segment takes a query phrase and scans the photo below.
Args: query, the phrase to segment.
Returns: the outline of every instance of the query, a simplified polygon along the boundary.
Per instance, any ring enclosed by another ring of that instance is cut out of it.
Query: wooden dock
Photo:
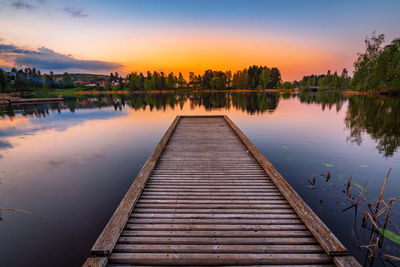
[[[243,133],[227,116],[178,116],[169,128],[145,164],[91,250],[92,256],[85,261],[84,266],[203,265],[268,265],[359,266],[358,262],[352,257],[341,243]]]

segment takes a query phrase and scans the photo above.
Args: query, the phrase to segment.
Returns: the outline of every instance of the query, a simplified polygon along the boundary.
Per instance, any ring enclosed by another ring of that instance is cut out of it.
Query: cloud
[[[37,8],[44,3],[44,0],[15,0],[11,1],[11,7],[18,9],[33,9]]]
[[[68,6],[70,7],[64,7],[63,11],[69,15],[75,18],[80,18],[89,16],[88,15],[88,14],[84,12],[83,8],[79,7]]]
[[[46,47],[42,47],[35,50],[24,49],[11,44],[0,44],[0,59],[10,63],[18,67],[35,67],[45,71],[53,70],[54,71],[78,71],[91,72],[112,71],[124,67],[121,64],[113,62],[109,62],[97,60],[83,60],[77,59],[69,55],[58,53]]]
[[[0,56],[3,54],[9,53],[14,54],[38,54],[38,52],[36,51],[31,50],[27,50],[21,49],[14,45],[8,44],[0,44]]]
[[[10,142],[6,141],[0,140],[0,149],[11,148],[13,147]]]

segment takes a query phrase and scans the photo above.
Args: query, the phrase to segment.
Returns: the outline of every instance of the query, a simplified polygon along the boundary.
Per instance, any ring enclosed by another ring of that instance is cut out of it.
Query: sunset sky
[[[293,80],[312,73],[325,73],[328,69],[341,72],[344,67],[350,70],[358,52],[363,50],[365,37],[374,31],[385,34],[387,42],[400,35],[400,1],[315,1],[281,0],[214,1],[198,0],[172,1],[99,1],[0,0],[0,67],[7,69],[12,66],[23,67],[36,67],[44,71],[65,72],[101,73],[108,74],[111,70],[125,74],[132,71],[157,70],[167,72],[182,72],[186,77],[189,70],[200,74],[207,69],[236,71],[254,64],[280,68],[283,80]]]

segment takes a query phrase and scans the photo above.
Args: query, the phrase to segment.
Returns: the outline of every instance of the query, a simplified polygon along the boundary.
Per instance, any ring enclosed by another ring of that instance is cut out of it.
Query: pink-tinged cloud
[[[98,73],[100,72],[113,71],[121,68],[124,66],[118,63],[96,60],[85,60],[77,59],[69,55],[65,55],[44,47],[39,48],[36,50],[24,49],[11,44],[0,44],[0,60],[4,61],[13,66],[22,67],[35,67],[43,70],[64,71],[73,71],[94,72]]]

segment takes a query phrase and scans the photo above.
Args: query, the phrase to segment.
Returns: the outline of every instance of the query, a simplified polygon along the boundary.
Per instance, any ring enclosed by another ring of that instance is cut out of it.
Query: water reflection
[[[54,112],[59,113],[67,109],[73,113],[77,110],[83,109],[88,110],[113,106],[115,111],[121,111],[127,107],[136,110],[150,110],[165,111],[167,107],[182,110],[184,105],[188,102],[191,110],[201,107],[208,111],[217,110],[227,110],[234,109],[251,115],[275,112],[281,99],[298,98],[301,104],[320,104],[322,110],[334,108],[338,113],[347,102],[348,104],[345,120],[345,125],[349,132],[348,140],[358,145],[363,142],[363,133],[367,133],[370,137],[378,143],[376,149],[386,157],[391,157],[400,145],[400,99],[386,97],[376,98],[360,96],[352,96],[346,97],[341,94],[291,93],[271,93],[255,92],[247,93],[231,92],[187,93],[138,94],[120,95],[82,96],[75,98],[67,98],[64,103],[59,103],[13,106],[0,106],[0,116],[12,119],[17,116],[31,116],[35,118],[45,118]],[[96,112],[95,117],[101,117],[101,113]],[[89,119],[89,114],[84,114]]]
[[[343,94],[339,93],[322,94],[312,93],[301,93],[298,95],[301,103],[314,104],[320,104],[323,111],[327,108],[331,110],[334,106],[336,109],[336,111],[340,111],[347,99]]]
[[[349,140],[359,145],[363,142],[362,134],[365,132],[369,134],[378,144],[376,147],[379,152],[384,154],[385,157],[390,157],[396,152],[400,144],[400,102],[399,98],[388,98],[351,97],[348,102],[348,108],[345,120],[346,126],[350,131],[350,135]]]
[[[62,266],[79,266],[87,256],[89,250],[142,166],[161,137],[176,115],[226,114],[236,123],[284,176],[306,202],[360,261],[364,254],[357,248],[361,236],[363,245],[368,236],[354,226],[354,218],[360,219],[361,212],[355,217],[353,209],[344,210],[347,206],[347,195],[341,192],[348,176],[353,175],[353,192],[368,179],[366,198],[370,201],[377,198],[382,184],[382,178],[389,168],[393,167],[385,198],[400,195],[399,153],[393,151],[399,146],[398,109],[399,99],[387,98],[374,99],[357,96],[346,97],[334,94],[252,93],[233,92],[199,93],[180,93],[80,96],[66,99],[63,103],[0,107],[0,169],[0,208],[15,208],[28,211],[30,215],[17,211],[2,211],[3,220],[0,225],[0,257],[4,266],[51,266],[62,259]],[[399,247],[388,239],[384,245],[384,251],[392,255],[399,253]],[[376,143],[386,138],[397,141],[378,149],[392,152],[379,154],[375,148]],[[400,204],[393,209],[393,221],[400,222]],[[353,135],[357,131],[360,142],[356,145],[345,140]],[[22,249],[21,241],[26,252],[23,257],[12,257]],[[36,257],[44,252],[48,257]]]

